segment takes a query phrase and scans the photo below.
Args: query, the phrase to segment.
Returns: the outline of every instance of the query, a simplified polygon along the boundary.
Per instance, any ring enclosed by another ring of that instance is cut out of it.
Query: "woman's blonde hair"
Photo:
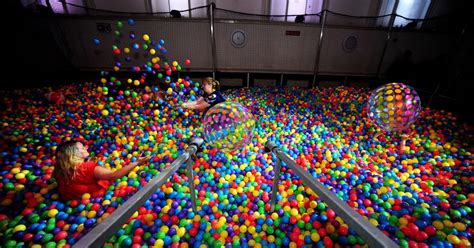
[[[211,85],[214,90],[218,90],[220,89],[220,85],[219,81],[214,79],[211,77],[207,77],[202,81],[205,83],[207,83]]]
[[[77,146],[78,141],[70,140],[71,141],[66,141],[58,145],[56,149],[56,160],[54,172],[54,177],[56,178],[60,175],[64,177],[67,183],[68,182],[73,179],[75,175],[75,167],[84,160],[78,156],[79,150]]]

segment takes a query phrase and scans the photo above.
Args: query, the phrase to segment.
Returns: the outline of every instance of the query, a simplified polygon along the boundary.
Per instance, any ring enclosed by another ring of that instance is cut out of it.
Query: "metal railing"
[[[200,149],[204,141],[200,138],[196,138],[191,140],[189,145],[185,152],[179,157],[167,168],[161,171],[159,175],[149,181],[147,185],[137,192],[131,197],[120,207],[103,221],[91,230],[73,246],[78,248],[87,247],[101,247],[106,240],[113,234],[119,230],[122,226],[137,209],[144,204],[147,199],[157,190],[180,168],[182,164],[186,162],[189,181],[193,212],[196,212],[196,206],[192,164],[190,157]]]
[[[287,166],[297,175],[302,179],[305,184],[309,186],[312,190],[352,228],[359,234],[370,247],[398,247],[398,245],[377,228],[370,223],[343,201],[326,188],[323,184],[316,180],[285,153],[273,142],[269,141],[265,146],[266,151],[275,154],[277,158],[273,183],[271,206],[271,211],[273,211],[275,207],[278,188],[281,165],[281,161],[284,161]]]
[[[124,204],[77,242],[73,247],[99,247],[112,235],[119,230],[122,226],[137,209],[144,204],[146,200],[168,180],[170,176],[180,168],[183,163],[186,163],[193,212],[197,213],[196,204],[196,196],[194,184],[192,163],[190,157],[200,149],[204,141],[200,138],[192,139],[185,153],[179,157],[167,168],[154,178],[144,187],[127,200]],[[285,153],[277,147],[275,143],[269,141],[265,146],[267,152],[273,152],[277,157],[273,185],[271,203],[271,211],[274,212],[278,187],[282,160],[297,175],[332,209],[352,228],[361,236],[370,247],[398,247],[393,241],[330,191],[322,184],[316,180],[307,172],[299,166]]]

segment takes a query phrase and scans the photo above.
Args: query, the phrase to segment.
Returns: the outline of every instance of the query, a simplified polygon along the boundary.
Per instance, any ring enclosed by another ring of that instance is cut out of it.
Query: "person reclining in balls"
[[[86,147],[81,142],[74,140],[70,140],[59,144],[56,150],[56,160],[53,175],[57,182],[59,195],[62,200],[67,200],[80,199],[84,193],[88,193],[95,197],[103,196],[105,193],[111,181],[126,175],[138,165],[146,163],[150,160],[151,156],[140,157],[135,161],[130,163],[115,171],[103,167],[92,161],[85,161],[89,154]]]
[[[210,77],[208,77],[203,80],[202,88],[204,92],[203,96],[199,97],[197,101],[193,101],[184,103],[181,106],[188,109],[199,110],[205,109],[206,111],[211,108],[218,103],[225,102],[225,98],[224,98],[219,90],[220,89],[220,85],[218,81]]]

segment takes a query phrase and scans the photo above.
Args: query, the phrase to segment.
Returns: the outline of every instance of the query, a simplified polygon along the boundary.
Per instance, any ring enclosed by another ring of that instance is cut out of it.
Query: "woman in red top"
[[[131,163],[116,171],[112,171],[106,168],[99,166],[97,163],[85,160],[89,155],[86,147],[80,142],[72,140],[61,143],[56,150],[56,161],[54,175],[58,183],[60,197],[64,200],[80,199],[84,193],[88,193],[95,197],[104,195],[110,183],[109,180],[114,180],[126,175],[134,168],[138,165],[150,160],[150,156],[142,157],[136,161]]]

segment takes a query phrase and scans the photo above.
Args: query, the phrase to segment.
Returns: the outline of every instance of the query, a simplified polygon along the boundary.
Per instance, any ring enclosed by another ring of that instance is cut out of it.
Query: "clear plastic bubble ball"
[[[411,87],[401,83],[390,83],[379,87],[372,92],[368,100],[368,105],[367,107],[369,119],[374,122],[376,126],[386,131],[402,131],[408,128],[417,119],[421,106],[420,99],[416,91]]]
[[[249,144],[253,137],[255,120],[252,114],[243,106],[239,103],[235,102],[227,102],[227,101],[218,104],[208,110],[203,120],[203,132],[205,140],[213,147],[224,150],[233,150],[240,149]]]

